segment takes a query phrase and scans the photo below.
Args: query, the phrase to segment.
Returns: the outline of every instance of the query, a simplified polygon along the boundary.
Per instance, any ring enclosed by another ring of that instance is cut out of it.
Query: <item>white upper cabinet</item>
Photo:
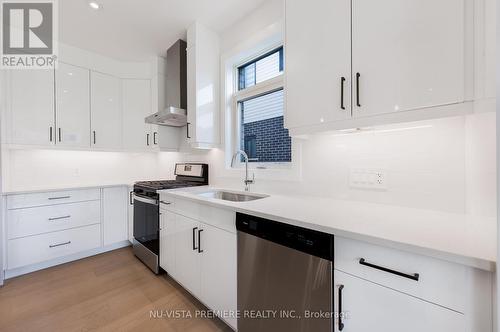
[[[120,98],[120,80],[116,77],[96,72],[91,72],[91,145],[96,148],[103,149],[120,149],[122,146],[122,116]]]
[[[212,147],[220,144],[219,129],[219,75],[220,62],[219,39],[216,33],[197,23],[188,28],[187,37],[187,113],[188,120],[187,139],[192,147]]]
[[[350,87],[351,83],[350,54],[351,43],[350,34],[351,27],[350,0],[319,0],[314,2],[290,0],[285,2],[285,80],[286,108],[285,127],[291,128],[347,119],[351,117]]]
[[[75,147],[90,147],[90,111],[89,70],[63,63],[59,63],[56,74],[56,145]]]
[[[7,111],[7,130],[9,131],[10,143],[16,144],[37,145],[53,145],[55,141],[54,91],[54,70],[12,70],[8,72],[8,83],[7,88],[9,92]]]
[[[403,1],[393,0],[372,1],[368,0],[317,0],[313,5],[306,1],[285,0],[285,84],[286,91],[285,124],[291,135],[308,134],[326,130],[362,127],[461,114],[472,108],[464,103],[472,88],[472,67],[472,6],[466,6],[465,0],[407,0]]]
[[[464,0],[383,0],[379,1],[365,0],[352,0],[352,41],[353,113],[354,117],[369,116],[384,113],[398,112],[447,104],[463,102],[465,91],[465,25]],[[359,80],[359,95],[358,90],[357,80]]]
[[[148,150],[157,144],[158,139],[157,132],[152,130],[152,125],[145,123],[144,118],[152,113],[152,108],[151,103],[152,99],[151,92],[151,81],[140,79],[123,79],[122,84],[123,120],[123,148],[130,150]]]

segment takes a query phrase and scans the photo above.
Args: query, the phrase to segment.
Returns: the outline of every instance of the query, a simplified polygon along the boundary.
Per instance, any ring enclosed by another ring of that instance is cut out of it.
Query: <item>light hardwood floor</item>
[[[99,255],[7,280],[4,286],[0,288],[0,331],[139,331],[143,332],[156,331],[232,331],[218,319],[206,319],[198,318],[184,319],[150,318],[150,310],[188,310],[194,315],[196,310],[205,308],[174,281],[165,275],[156,276],[134,257],[130,247]]]

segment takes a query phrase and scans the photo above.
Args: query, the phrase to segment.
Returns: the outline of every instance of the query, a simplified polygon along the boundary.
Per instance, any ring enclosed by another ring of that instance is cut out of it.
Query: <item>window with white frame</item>
[[[273,50],[244,63],[236,68],[237,80],[236,85],[235,102],[237,125],[236,145],[242,150],[246,152],[249,158],[249,162],[258,163],[290,163],[292,147],[288,130],[284,128],[284,105],[283,82],[282,74],[284,69],[283,65],[283,46]]]

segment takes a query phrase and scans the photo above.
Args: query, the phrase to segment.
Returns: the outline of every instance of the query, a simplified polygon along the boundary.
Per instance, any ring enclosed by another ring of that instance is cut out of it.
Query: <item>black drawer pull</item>
[[[360,73],[356,73],[356,103],[357,107],[361,107],[360,100]]]
[[[338,290],[338,323],[338,330],[341,331],[344,329],[343,317],[342,306],[342,293],[344,286],[345,285],[339,285]]]
[[[198,253],[203,253],[203,250],[201,248],[201,233],[203,230],[204,229],[200,229],[199,231],[198,229]]]
[[[193,250],[197,250],[198,248],[196,246],[195,241],[195,237],[196,237],[195,233],[198,228],[196,227],[195,226],[192,230],[192,248]]]
[[[359,259],[359,264],[369,267],[386,272],[400,276],[406,278],[416,281],[420,280],[419,279],[419,274],[417,273],[412,274],[408,274],[394,270],[380,266],[366,262],[367,261],[363,258]]]
[[[344,110],[346,109],[344,105],[344,84],[346,80],[345,77],[341,77],[341,100],[340,105],[341,103],[341,109]]]

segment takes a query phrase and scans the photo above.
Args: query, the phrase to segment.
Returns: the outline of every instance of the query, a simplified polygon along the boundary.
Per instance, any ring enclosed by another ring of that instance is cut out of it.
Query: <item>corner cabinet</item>
[[[141,150],[146,151],[151,150],[158,146],[158,137],[157,126],[145,123],[145,118],[152,113],[152,109],[151,80],[143,79],[122,79],[122,86],[123,122],[123,145],[126,150]]]
[[[220,144],[219,121],[219,88],[220,66],[219,36],[215,32],[211,31],[199,23],[196,23],[188,28],[187,35],[187,120],[186,137],[191,147],[198,148],[208,148],[215,147]]]
[[[175,198],[162,194],[160,209],[160,266],[173,278],[208,307],[213,310],[216,314],[226,312],[230,314],[236,312],[237,304],[237,268],[236,264],[237,254],[237,244],[234,212],[215,208],[210,206]],[[236,330],[236,317],[220,317]]]
[[[285,52],[286,68],[285,73],[286,95],[285,125],[292,134],[311,133],[323,130],[349,128],[394,122],[400,122],[440,116],[440,112],[435,108],[464,102],[466,94],[466,73],[473,63],[466,63],[467,47],[472,48],[472,44],[466,37],[471,29],[465,0],[442,0],[438,2],[427,0],[411,0],[402,2],[397,0],[384,0],[375,2],[368,0],[349,0],[317,1],[313,7],[305,1],[285,0]],[[413,110],[412,116],[404,115]]]

